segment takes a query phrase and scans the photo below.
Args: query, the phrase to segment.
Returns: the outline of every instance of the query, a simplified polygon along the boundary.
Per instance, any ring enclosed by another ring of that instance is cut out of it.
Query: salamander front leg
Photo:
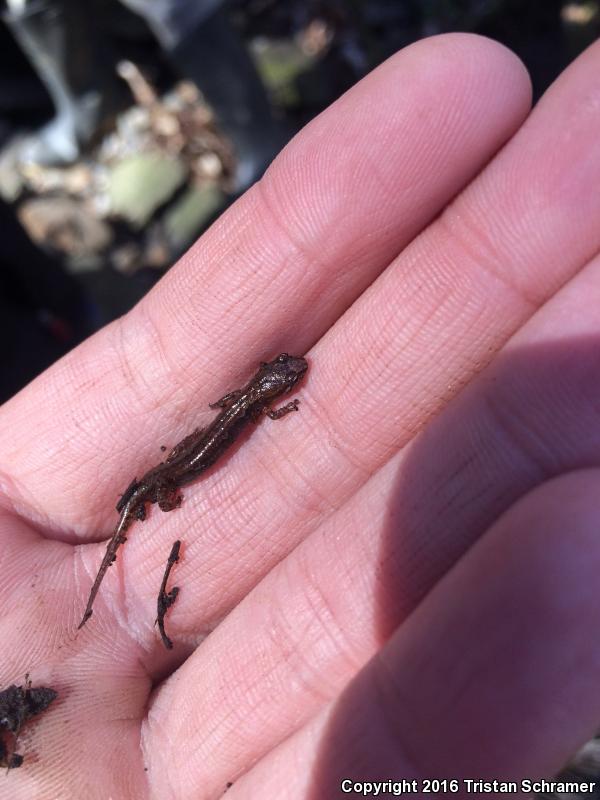
[[[242,390],[235,390],[228,393],[214,403],[208,404],[211,409],[223,408],[227,408],[231,406],[242,394]]]
[[[166,459],[166,463],[171,463],[177,459],[187,451],[194,447],[194,446],[201,438],[205,430],[201,428],[196,428],[195,430],[172,448]]]
[[[299,402],[298,398],[277,409],[273,409],[265,408],[264,412],[270,419],[275,420],[279,419],[285,416],[289,413],[298,410]]]

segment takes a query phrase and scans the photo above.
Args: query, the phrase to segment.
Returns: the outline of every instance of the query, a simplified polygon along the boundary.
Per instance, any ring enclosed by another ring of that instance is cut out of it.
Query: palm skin
[[[340,780],[463,777],[518,779],[552,775],[598,725],[599,627],[600,364],[599,351],[600,250],[599,44],[592,47],[562,75],[530,115],[529,79],[517,58],[491,40],[453,34],[416,43],[385,63],[307,127],[279,157],[264,179],[232,207],[138,306],[55,365],[0,410],[0,572],[1,686],[25,678],[58,689],[60,698],[20,739],[26,762],[0,782],[0,798],[215,798],[229,787],[227,798],[328,798],[343,796]],[[298,392],[300,411],[277,423],[265,420],[202,479],[186,488],[180,509],[136,523],[102,585],[90,622],[76,630],[113,524],[118,493],[184,435],[213,416],[207,404],[240,385],[262,360],[282,351],[307,354],[311,370]],[[166,623],[175,648],[166,652],[154,627],[158,589],[173,540],[185,543],[172,580],[181,590]]]

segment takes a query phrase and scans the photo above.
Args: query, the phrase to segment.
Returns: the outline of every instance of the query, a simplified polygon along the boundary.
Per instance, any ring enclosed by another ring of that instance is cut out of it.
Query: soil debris
[[[0,766],[10,770],[21,766],[25,757],[15,752],[22,727],[29,719],[44,712],[56,698],[58,694],[54,689],[47,687],[33,687],[28,675],[26,675],[24,687],[13,684],[0,692]]]

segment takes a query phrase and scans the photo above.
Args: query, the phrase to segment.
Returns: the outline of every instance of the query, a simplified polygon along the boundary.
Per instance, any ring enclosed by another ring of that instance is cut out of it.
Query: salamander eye
[[[288,360],[289,357],[287,353],[283,353],[279,355],[277,359],[278,362],[282,363]]]

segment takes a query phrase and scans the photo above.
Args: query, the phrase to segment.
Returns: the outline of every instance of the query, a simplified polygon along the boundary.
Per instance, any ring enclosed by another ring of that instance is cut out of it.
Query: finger
[[[311,355],[321,366],[322,381],[315,385],[312,401],[323,412],[329,441],[348,458],[348,469],[370,472],[400,448],[478,372],[493,359],[500,348],[560,287],[573,278],[600,249],[600,194],[596,190],[600,176],[600,151],[596,146],[600,104],[593,103],[600,52],[599,42],[567,69],[546,94],[519,131],[489,165],[395,261],[316,346]]]
[[[529,103],[529,87],[521,64],[501,46],[481,38],[454,35],[430,39],[408,48],[370,75],[303,131],[280,156],[265,179],[224,215],[147,298],[124,320],[108,327],[31,385],[2,410],[2,470],[14,474],[13,482],[3,481],[6,492],[24,512],[50,527],[66,526],[78,537],[89,537],[114,506],[117,492],[128,484],[139,464],[152,464],[165,437],[181,437],[200,421],[202,409],[219,394],[238,385],[260,359],[280,349],[304,352],[406,244],[484,164],[521,122]]]
[[[363,780],[437,778],[520,780],[555,775],[571,754],[596,730],[600,704],[596,698],[600,653],[597,638],[588,634],[600,623],[600,599],[596,577],[600,563],[597,496],[600,489],[599,470],[572,474],[544,485],[512,508],[429,595],[378,656],[369,663],[330,707],[307,727],[280,746],[231,787],[231,796],[308,797],[312,800],[341,796],[341,781],[347,778]],[[463,783],[458,796],[470,796]]]
[[[264,573],[336,509],[415,434],[495,354],[505,341],[559,286],[579,272],[588,253],[600,244],[600,195],[594,189],[600,181],[600,152],[595,145],[600,106],[591,111],[588,99],[596,83],[600,46],[593,47],[559,79],[522,129],[454,204],[467,228],[473,215],[493,220],[494,246],[506,265],[520,264],[518,291],[512,277],[495,276],[484,256],[479,263],[465,252],[463,232],[451,239],[445,217],[431,225],[350,309],[311,353],[314,366],[308,387],[303,388],[301,413],[290,423],[269,426],[270,441],[239,454],[225,478],[221,473],[203,481],[202,493],[191,498],[186,509],[195,523],[179,574],[189,590],[180,596],[173,620],[182,615],[185,634],[198,635],[229,611]],[[159,585],[164,556],[156,559],[157,541],[153,530],[138,553],[134,544],[128,552],[140,569],[128,564],[130,609],[136,635],[145,635],[135,620],[147,619],[154,586]],[[189,519],[183,515],[162,523],[161,534],[170,542],[180,538],[181,526]],[[577,214],[572,211],[575,190],[566,196],[551,187],[558,182],[584,184],[578,189],[582,201]],[[526,213],[520,199],[523,194],[539,213],[537,219]],[[522,216],[529,216],[530,229],[522,230]],[[568,140],[557,155],[557,140]]]

